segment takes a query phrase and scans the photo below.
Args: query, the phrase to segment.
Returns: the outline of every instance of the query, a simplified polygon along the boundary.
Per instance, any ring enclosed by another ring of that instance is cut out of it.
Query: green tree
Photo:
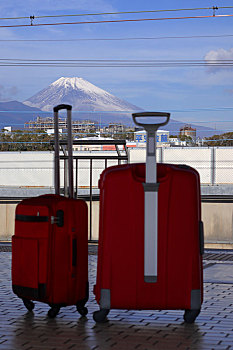
[[[128,130],[125,132],[121,133],[117,133],[113,135],[113,139],[117,139],[122,140],[120,139],[127,140],[133,141],[134,139],[134,135],[133,130],[131,131],[132,130]]]
[[[213,135],[212,137],[206,138],[205,137],[204,145],[209,146],[233,146],[233,132],[228,132],[220,135]]]
[[[53,146],[49,144],[53,137],[49,135],[44,131],[38,130],[33,131],[25,130],[15,130],[11,132],[7,132],[1,129],[0,138],[0,151],[43,151],[52,150]]]
[[[184,141],[191,142],[192,140],[193,139],[189,136],[185,135],[180,135],[179,139],[182,141]]]

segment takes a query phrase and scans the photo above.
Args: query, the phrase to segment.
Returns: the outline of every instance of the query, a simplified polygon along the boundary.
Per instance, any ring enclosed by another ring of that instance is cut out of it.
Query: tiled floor
[[[89,311],[87,317],[81,318],[74,307],[63,308],[55,319],[47,319],[48,306],[41,303],[36,303],[34,313],[27,312],[21,301],[11,292],[10,268],[11,252],[0,252],[0,350],[42,350],[105,349],[129,350],[134,349],[144,350],[157,349],[161,350],[174,349],[233,349],[233,262],[227,262],[228,274],[227,282],[220,278],[226,269],[225,262],[209,260],[205,262],[205,277],[209,282],[205,282],[205,300],[201,312],[194,325],[183,324],[183,311],[140,311],[112,310],[109,314],[107,323],[96,325],[92,318],[92,312],[98,309],[91,288],[90,299],[87,306]],[[94,284],[95,278],[97,257],[93,248],[89,253],[90,281],[91,286]],[[232,279],[229,284],[232,269]]]

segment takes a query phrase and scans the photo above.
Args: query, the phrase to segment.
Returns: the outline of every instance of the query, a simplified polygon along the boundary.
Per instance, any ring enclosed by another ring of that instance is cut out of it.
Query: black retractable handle
[[[68,110],[72,110],[72,106],[67,104],[61,104],[59,105],[58,105],[53,108],[54,112],[58,112],[60,110],[64,109]]]
[[[55,145],[55,192],[56,194],[60,194],[60,168],[59,145],[59,128],[58,111],[63,110],[63,109],[67,110],[67,125],[68,137],[67,135],[68,143],[68,158],[69,180],[69,196],[70,198],[74,198],[73,180],[73,152],[72,147],[73,149],[72,140],[72,129],[71,114],[72,106],[67,104],[62,104],[58,105],[53,108],[54,114],[54,135],[55,141],[54,139]]]

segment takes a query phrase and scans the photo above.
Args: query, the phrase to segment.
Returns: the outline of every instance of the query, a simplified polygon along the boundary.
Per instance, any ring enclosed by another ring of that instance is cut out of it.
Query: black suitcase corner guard
[[[33,288],[20,286],[16,285],[12,285],[12,289],[14,293],[20,297],[26,297],[34,299],[41,299],[45,298],[46,294],[46,284],[39,284],[38,288]]]

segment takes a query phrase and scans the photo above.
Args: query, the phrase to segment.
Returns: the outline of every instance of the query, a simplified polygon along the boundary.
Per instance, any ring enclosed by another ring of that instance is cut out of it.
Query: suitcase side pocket
[[[46,287],[45,280],[45,276],[44,272],[45,266],[39,266],[41,254],[45,253],[44,251],[45,247],[43,243],[45,243],[44,240],[35,239],[31,238],[26,238],[13,236],[12,241],[12,287],[14,293],[21,297],[29,297],[33,299],[36,299],[45,297]],[[40,281],[40,280],[42,276],[42,281]],[[45,283],[41,283],[43,281]]]

